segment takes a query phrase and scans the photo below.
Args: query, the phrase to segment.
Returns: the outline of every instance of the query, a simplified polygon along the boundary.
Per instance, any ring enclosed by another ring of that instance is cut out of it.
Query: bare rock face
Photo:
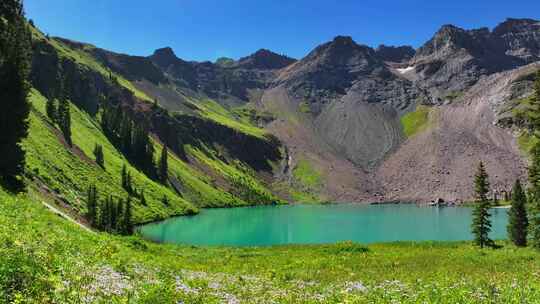
[[[392,46],[380,45],[375,51],[379,58],[384,61],[398,63],[403,63],[407,62],[414,57],[416,51],[410,46]]]
[[[403,113],[425,98],[422,92],[409,81],[394,74],[376,51],[367,46],[357,44],[349,37],[338,36],[332,41],[319,46],[306,57],[283,70],[273,85],[285,88],[297,108],[301,105],[309,108],[310,118],[314,130],[313,141],[325,143],[338,156],[349,160],[360,167],[367,170],[373,168],[383,160],[385,156],[396,148],[403,139],[399,117]]]
[[[540,23],[534,20],[526,19],[510,19],[499,25],[492,31],[486,28],[471,30],[466,30],[450,25],[445,25],[436,33],[434,37],[421,47],[416,53],[410,64],[414,69],[418,85],[428,89],[436,101],[443,102],[456,93],[471,87],[482,77],[487,75],[516,68],[539,59],[540,51]]]
[[[537,61],[540,59],[540,22],[532,19],[508,19],[496,27],[493,31],[493,36],[495,36],[503,46],[507,55],[517,57],[523,59],[526,63]]]
[[[349,37],[338,36],[331,42],[319,46],[303,59],[283,70],[274,84],[286,86],[294,97],[309,104],[313,112],[320,113],[326,105],[347,95],[354,92],[358,101],[369,102],[406,103],[417,96],[411,83],[394,75],[373,49],[363,45],[358,45]],[[406,108],[405,104],[397,107]]]
[[[271,70],[277,69],[281,69],[285,67],[290,65],[296,61],[295,59],[282,55],[280,55],[265,49],[262,49],[249,56],[241,58],[238,62],[236,66],[248,69]]]

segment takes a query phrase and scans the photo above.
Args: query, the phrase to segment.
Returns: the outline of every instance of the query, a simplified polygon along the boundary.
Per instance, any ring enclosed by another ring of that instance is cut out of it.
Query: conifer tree
[[[52,122],[54,125],[57,121],[57,107],[56,100],[51,96],[47,98],[46,108],[46,112],[48,117]]]
[[[132,178],[131,174],[128,170],[126,181],[126,190],[129,194],[133,193]]]
[[[123,222],[122,226],[123,228],[122,233],[125,235],[129,235],[133,234],[132,212],[131,209],[131,197],[128,197],[128,198],[126,202],[125,210],[123,214],[123,219],[122,217]]]
[[[528,198],[530,207],[529,210],[529,234],[530,238],[529,242],[531,246],[539,250],[540,250],[540,143],[537,142],[532,148],[530,152],[530,161],[528,173],[529,185],[530,185]],[[535,94],[540,95],[540,88]],[[540,107],[540,102],[537,103]]]
[[[119,199],[117,204],[116,206],[116,210],[115,215],[116,213],[115,222],[115,229],[116,231],[121,233],[123,230],[123,225],[122,227],[124,212],[124,203],[122,199]]]
[[[169,201],[167,196],[164,195],[162,199],[162,201],[163,205],[167,206],[169,205]]]
[[[108,197],[99,203],[99,213],[98,228],[101,230],[106,230],[108,223],[109,216],[108,213],[108,203],[109,199]]]
[[[71,129],[71,117],[69,103],[67,99],[63,97],[60,101],[58,108],[58,122],[60,129],[61,130],[63,134],[65,139],[69,146],[72,146]]]
[[[490,205],[487,195],[489,191],[489,186],[488,175],[482,162],[481,161],[474,179],[476,198],[475,207],[473,213],[473,221],[471,226],[475,244],[482,248],[486,246],[492,246],[494,245],[493,241],[489,238],[489,233],[491,230],[491,223],[489,211]]]
[[[24,173],[25,161],[25,153],[20,143],[28,134],[28,117],[30,110],[28,99],[30,87],[28,80],[31,60],[31,34],[25,20],[22,0],[1,0],[0,5],[0,99],[2,106],[0,113],[0,180],[7,186],[14,190],[20,190],[24,187],[20,176]]]
[[[526,207],[526,202],[527,198],[519,180],[516,181],[512,190],[512,203],[511,208],[509,211],[509,223],[507,228],[508,234],[509,239],[517,246],[521,246],[523,247],[527,245],[527,237],[528,221]]]
[[[529,242],[532,247],[540,251],[540,200],[536,199],[532,199],[530,203],[530,207],[529,212],[530,214],[529,219],[529,223],[530,227],[529,232],[530,239]]]
[[[164,145],[162,149],[159,166],[159,177],[162,184],[166,184],[168,180],[168,150],[167,145]]]
[[[125,189],[127,189],[127,169],[125,164],[124,164],[122,169],[121,178],[122,187]]]
[[[107,216],[108,214],[107,222],[107,226],[106,230],[109,232],[113,232],[115,220],[115,213],[116,209],[114,205],[114,201],[112,197],[113,196],[110,196],[107,203]]]
[[[96,162],[100,167],[104,168],[104,159],[103,148],[100,144],[96,144],[94,149],[93,151],[95,158]]]
[[[97,189],[95,185],[91,185],[88,190],[87,205],[87,217],[91,225],[94,226],[97,224],[97,220],[98,196]]]

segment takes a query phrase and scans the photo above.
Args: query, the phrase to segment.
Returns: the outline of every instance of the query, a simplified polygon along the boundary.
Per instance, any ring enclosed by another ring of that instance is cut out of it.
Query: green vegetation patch
[[[268,133],[264,130],[255,126],[247,119],[240,119],[231,112],[213,100],[207,99],[201,100],[189,100],[190,103],[197,108],[199,114],[203,117],[211,120],[217,123],[239,131],[252,136],[264,139]]]
[[[82,298],[90,298],[97,303],[219,303],[232,300],[242,303],[490,303],[533,303],[540,298],[540,253],[530,248],[517,248],[505,242],[498,242],[504,248],[481,250],[467,242],[444,243],[440,242],[373,244],[368,246],[347,242],[324,245],[300,245],[261,247],[212,247],[161,245],[145,241],[136,236],[130,237],[111,236],[103,233],[90,233],[50,212],[39,203],[40,198],[33,191],[29,195],[11,196],[0,190],[0,303],[80,303]]]
[[[313,189],[319,188],[322,184],[322,176],[321,172],[312,166],[311,162],[305,159],[300,159],[293,170],[293,175],[296,180],[306,186]]]
[[[34,89],[30,98],[34,109],[30,116],[30,129],[29,136],[23,144],[27,152],[27,167],[53,191],[66,199],[75,210],[81,213],[86,211],[85,201],[87,188],[94,183],[97,187],[101,198],[110,195],[119,198],[124,198],[128,195],[121,185],[121,168],[126,165],[132,176],[134,186],[138,189],[144,189],[147,206],[142,206],[138,201],[134,202],[134,221],[140,223],[170,217],[176,215],[189,214],[197,211],[194,206],[180,197],[170,189],[150,179],[144,174],[133,167],[129,163],[120,152],[116,150],[101,131],[97,123],[86,113],[71,105],[73,151],[61,143],[61,136],[57,129],[52,127],[45,114],[45,98]],[[96,143],[102,145],[105,158],[105,170],[93,162],[94,157],[92,152]],[[164,196],[168,196],[170,203],[167,207],[161,201]]]
[[[526,154],[524,155],[529,155],[529,154],[531,150],[540,140],[535,136],[531,134],[527,131],[526,130],[522,130],[518,138],[517,142],[520,149],[522,153]]]
[[[239,198],[234,205],[238,206],[283,203],[279,198],[275,196],[272,192],[255,177],[256,173],[246,165],[237,160],[226,162],[219,158],[216,154],[218,152],[207,149],[203,151],[193,147],[186,146],[186,151],[199,162],[212,170],[224,178],[231,185],[229,190],[235,197]]]
[[[406,114],[401,117],[401,122],[405,136],[408,138],[413,136],[423,130],[427,128],[429,124],[429,119],[430,107],[422,105],[418,105],[415,111],[410,112]]]

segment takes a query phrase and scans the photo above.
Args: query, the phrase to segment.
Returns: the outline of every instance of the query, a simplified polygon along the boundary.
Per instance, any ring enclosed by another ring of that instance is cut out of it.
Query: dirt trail
[[[41,201],[43,205],[53,212],[54,213],[77,225],[88,232],[92,233],[96,233],[94,231],[75,220],[65,213],[61,211],[57,208],[43,201]]]

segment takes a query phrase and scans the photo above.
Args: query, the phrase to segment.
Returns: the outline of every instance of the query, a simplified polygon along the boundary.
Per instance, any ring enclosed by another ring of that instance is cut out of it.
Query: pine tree
[[[131,197],[128,197],[127,201],[126,202],[125,210],[123,216],[123,226],[122,224],[123,229],[122,233],[125,235],[129,235],[133,234],[133,225],[132,220],[131,201]]]
[[[91,225],[94,226],[97,224],[97,220],[98,196],[97,189],[95,185],[91,185],[88,190],[87,205],[87,217]]]
[[[526,202],[527,198],[519,180],[516,181],[512,190],[512,205],[509,211],[509,223],[507,228],[508,234],[509,239],[517,246],[521,246],[523,247],[527,245],[527,237],[528,221],[526,207]]]
[[[123,189],[127,189],[127,169],[125,164],[124,164],[122,169],[121,176],[121,181],[122,187]]]
[[[30,87],[28,80],[30,70],[31,50],[31,35],[25,20],[22,0],[1,0],[0,5],[0,98],[2,106],[0,113],[0,180],[13,190],[20,190],[24,187],[20,176],[24,173],[25,163],[25,153],[20,142],[28,135],[28,117],[30,110],[28,99]]]
[[[115,215],[116,213],[115,224],[115,230],[120,233],[122,233],[123,229],[123,224],[124,210],[124,203],[122,199],[119,199],[117,204],[116,207],[117,207],[116,210]]]
[[[528,198],[529,198],[529,233],[530,239],[529,243],[536,249],[540,250],[540,143],[536,143],[532,148],[530,152],[530,163],[528,173],[528,177],[530,186]]]
[[[96,144],[94,149],[93,151],[95,158],[96,162],[100,167],[104,168],[104,159],[103,148],[100,144]]]
[[[489,238],[489,233],[491,230],[491,223],[489,211],[490,203],[487,197],[489,190],[489,186],[488,175],[482,162],[480,162],[474,181],[475,185],[476,201],[475,207],[473,213],[473,221],[471,227],[475,243],[482,248],[485,246],[492,246],[494,245],[493,241]]]
[[[126,190],[129,194],[133,193],[132,179],[131,173],[128,170],[126,181]]]
[[[99,203],[99,215],[98,228],[101,230],[106,230],[108,225],[109,216],[108,211],[109,211],[108,207],[109,197],[108,197]]]
[[[167,145],[164,145],[162,149],[159,166],[159,177],[162,184],[166,184],[168,180],[168,150]]]
[[[58,108],[58,122],[60,129],[62,132],[66,141],[69,146],[72,146],[71,129],[71,117],[69,103],[68,101],[64,96],[60,101]]]
[[[48,98],[47,99],[46,108],[46,112],[48,117],[52,122],[53,124],[57,123],[57,106],[56,101],[52,96]]]
[[[530,203],[529,216],[529,234],[530,238],[529,242],[532,247],[540,251],[540,200],[536,199],[532,199]],[[538,197],[538,195],[535,196]]]

